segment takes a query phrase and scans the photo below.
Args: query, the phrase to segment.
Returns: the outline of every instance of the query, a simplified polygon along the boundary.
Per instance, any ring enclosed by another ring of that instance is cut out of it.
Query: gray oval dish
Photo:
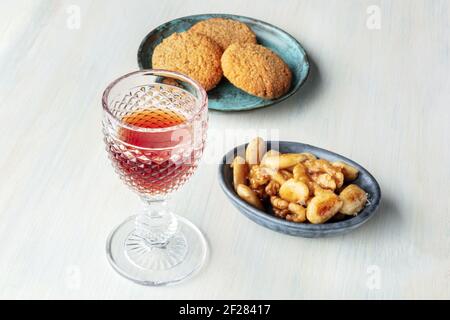
[[[236,15],[226,14],[203,14],[179,18],[165,23],[151,31],[143,40],[138,51],[138,64],[141,69],[152,69],[151,58],[155,47],[165,38],[176,32],[184,32],[197,22],[210,18],[217,17],[226,18],[240,21],[248,25],[256,35],[258,43],[263,45],[269,48],[275,52],[287,63],[293,74],[293,78],[291,87],[287,93],[278,99],[268,100],[253,96],[235,87],[224,78],[215,88],[208,92],[209,104],[209,109],[224,111],[236,111],[249,110],[264,107],[278,103],[286,99],[295,93],[306,80],[310,69],[308,59],[305,51],[298,41],[286,32],[272,25],[256,19]]]
[[[322,224],[294,223],[277,217],[270,213],[258,209],[250,205],[241,199],[234,191],[232,169],[226,160],[235,158],[233,157],[238,154],[242,155],[242,151],[245,150],[246,144],[237,147],[230,151],[223,157],[222,162],[219,166],[219,182],[222,189],[231,202],[240,212],[253,221],[263,226],[272,230],[294,236],[312,238],[332,236],[344,234],[353,230],[369,220],[375,213],[381,198],[381,191],[378,182],[367,170],[357,163],[338,154],[316,147],[302,143],[294,142],[281,141],[274,143],[278,144],[278,148],[273,148],[283,153],[294,153],[309,152],[321,158],[331,161],[343,161],[355,167],[359,170],[359,176],[353,183],[364,189],[368,194],[368,203],[364,209],[356,216],[343,221],[333,222],[329,222]],[[273,142],[268,142],[268,150],[270,150]]]

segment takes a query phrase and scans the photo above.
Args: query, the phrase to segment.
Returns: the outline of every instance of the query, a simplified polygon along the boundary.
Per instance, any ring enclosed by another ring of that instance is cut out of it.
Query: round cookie
[[[292,74],[289,68],[283,60],[276,54],[269,49],[257,44],[235,44],[229,46],[222,55],[221,62],[224,75],[232,84],[250,94],[266,99],[272,99],[280,97],[288,91],[290,87],[292,79]]]
[[[213,18],[204,20],[197,23],[189,29],[188,33],[196,33],[206,35],[220,45],[223,50],[233,43],[256,43],[256,37],[252,30],[245,24],[236,20],[220,18]]]
[[[222,72],[220,59],[223,51],[220,46],[206,36],[198,34],[180,33],[175,33],[162,41],[154,50],[152,57],[152,68],[157,69],[162,69],[180,72],[196,80],[203,86],[206,91],[210,90],[216,86],[220,81],[222,76]]]

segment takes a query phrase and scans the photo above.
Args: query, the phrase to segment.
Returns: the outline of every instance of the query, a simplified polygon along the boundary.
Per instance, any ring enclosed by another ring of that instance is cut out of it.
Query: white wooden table
[[[450,1],[355,1],[233,1],[219,2],[191,0],[169,1],[30,1],[2,0],[0,4],[0,212],[0,298],[99,298],[103,299],[258,298],[292,299],[329,298],[450,298],[450,169],[450,77],[450,27],[449,23]],[[182,16],[210,12],[232,13],[258,18],[283,28],[299,40],[307,50],[313,65],[311,77],[298,94],[277,106],[244,113],[210,113],[211,134],[206,158],[191,181],[173,197],[172,207],[199,226],[207,236],[212,253],[209,262],[198,276],[180,285],[164,288],[141,287],[122,278],[106,263],[105,240],[111,230],[140,206],[138,198],[119,181],[108,162],[102,141],[100,95],[110,80],[137,68],[136,53],[141,39],[153,28],[168,20]],[[369,223],[348,235],[325,239],[302,239],[275,233],[251,222],[234,209],[219,188],[216,176],[218,157],[234,144],[246,142],[246,134],[236,135],[231,143],[223,144],[218,138],[227,129],[259,129],[285,140],[296,140],[327,148],[352,158],[370,170],[382,185],[383,199],[379,212]]]

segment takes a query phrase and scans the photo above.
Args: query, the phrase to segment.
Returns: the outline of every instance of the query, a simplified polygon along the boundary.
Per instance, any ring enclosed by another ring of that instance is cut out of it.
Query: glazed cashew
[[[300,163],[293,167],[293,178],[304,183],[308,186],[310,193],[311,197],[314,193],[314,188],[315,188],[313,180],[311,179],[307,173],[306,167],[301,163]]]
[[[241,184],[247,185],[246,184],[248,173],[248,166],[245,161],[245,159],[239,156],[237,156],[233,161],[232,165],[233,171],[233,183],[236,191],[238,185]]]
[[[365,205],[367,201],[367,196],[366,192],[355,184],[352,184],[348,186],[340,193],[339,198],[343,201],[343,205],[339,212],[348,215],[357,215],[362,209]]]
[[[307,152],[300,153],[303,155],[308,159],[306,160],[314,160],[318,158],[316,156],[312,154]]]
[[[266,144],[265,142],[262,138],[258,137],[250,141],[246,149],[246,162],[250,165],[255,165],[259,164],[263,156],[266,152]]]
[[[336,188],[341,188],[343,186],[345,179],[344,174],[341,172],[337,172],[333,177],[334,181],[335,179],[336,184]]]
[[[304,182],[298,181],[294,179],[290,179],[283,184],[279,190],[279,194],[281,198],[287,201],[296,203],[305,204],[309,197],[310,192],[308,187]]]
[[[264,210],[264,208],[260,200],[254,191],[249,187],[245,185],[241,184],[239,184],[236,191],[240,198],[242,199],[251,205],[259,209]]]
[[[263,156],[261,160],[261,164],[262,163],[264,162],[266,157],[273,156],[279,156],[280,154],[280,152],[276,150],[270,150],[266,152]]]
[[[320,185],[315,182],[312,182],[313,188],[313,195],[316,196],[321,193],[324,192],[330,191],[326,189],[323,189]]]
[[[358,176],[359,172],[356,168],[345,163],[340,161],[336,161],[338,162],[334,162],[331,164],[335,167],[340,168],[344,176],[345,181],[351,181],[355,180]]]
[[[312,174],[311,176],[312,180],[316,182],[320,187],[325,189],[329,189],[333,191],[336,189],[336,183],[332,176],[330,174],[326,173],[321,173],[323,174]]]
[[[286,217],[287,220],[295,222],[305,222],[306,220],[306,208],[298,204],[294,203],[290,203],[289,202],[288,209],[290,213]]]
[[[264,158],[264,162],[263,160],[260,165],[274,169],[286,169],[292,167],[301,162],[306,160],[308,158],[305,155],[296,153],[285,153],[287,154],[274,155],[270,155]]]
[[[331,164],[331,163],[326,160],[322,159],[319,159],[315,160],[308,160],[304,162],[304,164],[310,174],[319,173],[327,173],[333,176],[338,172],[340,172],[339,168],[332,165]]]
[[[289,180],[289,179],[293,178],[293,174],[289,171],[286,169],[281,169],[283,170],[279,170],[279,172],[283,177],[285,180]]]
[[[282,174],[278,171],[270,168],[263,168],[263,170],[270,178],[278,183],[278,184],[283,185],[286,181],[286,180]]]
[[[298,163],[300,164],[295,165],[293,169],[293,175],[294,179],[299,180],[305,177],[308,177],[306,168],[302,163]]]
[[[339,211],[343,204],[343,201],[336,195],[330,191],[320,193],[312,199],[308,205],[306,212],[307,219],[313,224],[320,224],[325,222],[335,215]]]

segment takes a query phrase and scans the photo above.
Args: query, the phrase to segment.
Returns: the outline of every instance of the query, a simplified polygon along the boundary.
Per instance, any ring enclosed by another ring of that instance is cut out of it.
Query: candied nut
[[[278,209],[287,209],[289,204],[289,202],[280,198],[276,196],[271,196],[270,199],[270,201],[273,206],[274,207]]]
[[[292,167],[289,167],[282,170],[289,172],[292,176],[293,178],[293,170],[295,166],[290,166]]]
[[[295,165],[293,169],[293,176],[296,180],[300,180],[302,178],[306,176],[307,178],[307,170],[305,166],[301,163]]]
[[[320,185],[315,182],[311,183],[313,184],[313,192],[314,196],[316,196],[321,193],[323,192],[330,191],[330,190],[323,189]]]
[[[358,169],[354,168],[354,167],[347,164],[343,162],[339,161],[335,162],[334,162],[331,164],[335,167],[340,168],[344,176],[345,181],[350,181],[355,180],[358,176],[359,172]]]
[[[310,174],[319,173],[327,173],[331,175],[332,176],[336,174],[338,172],[340,172],[340,169],[331,165],[331,163],[326,160],[322,159],[318,159],[316,160],[308,160],[304,162],[304,164]]]
[[[265,190],[266,194],[270,196],[276,196],[280,188],[280,184],[274,180],[271,180],[267,185],[265,188]]]
[[[236,191],[238,185],[241,184],[247,184],[248,166],[243,158],[239,156],[237,156],[233,161],[232,165],[233,171],[233,183]]]
[[[312,174],[311,177],[319,186],[325,189],[329,189],[334,191],[336,188],[336,183],[332,176],[330,174],[326,173],[321,173],[323,174]]]
[[[312,154],[307,152],[302,152],[304,153],[300,153],[306,157],[305,161],[306,160],[316,160],[317,158],[316,156]]]
[[[335,179],[336,184],[336,188],[341,188],[343,186],[345,178],[344,179],[344,174],[342,172],[338,172],[334,175],[333,176],[334,181]]]
[[[264,158],[264,162],[263,160],[260,165],[274,169],[285,169],[293,166],[307,159],[305,155],[293,153],[288,153],[284,154],[276,155],[271,155]]]
[[[273,207],[273,211],[275,215],[281,218],[286,218],[286,217],[289,212],[289,210],[287,209],[280,209]]]
[[[298,181],[294,179],[290,179],[280,187],[279,194],[281,198],[287,201],[297,203],[305,204],[309,197],[309,191],[308,187],[304,182]]]
[[[247,186],[240,183],[237,187],[237,194],[245,201],[255,207],[259,209],[263,210],[264,208],[259,198],[254,191]]]
[[[286,217],[287,220],[295,222],[302,222],[306,221],[306,208],[298,204],[294,203],[289,203],[288,210],[289,210],[289,214]]]
[[[286,181],[286,180],[281,173],[276,170],[270,168],[264,167],[262,169],[265,173],[269,175],[271,179],[277,182],[281,185],[283,185]]]
[[[351,215],[355,215],[362,210],[367,201],[367,195],[364,190],[355,185],[344,186],[344,182],[356,179],[358,175],[358,170],[352,166],[340,161],[331,163],[324,159],[319,159],[311,153],[290,153],[282,154],[275,150],[266,151],[266,144],[262,138],[254,138],[247,146],[244,159],[238,156],[232,162],[233,174],[233,183],[239,196],[250,204],[262,210],[264,209],[263,202],[270,202],[274,214],[278,217],[297,223],[308,221],[314,224],[324,223],[330,219],[334,221],[340,221]]]
[[[342,206],[343,202],[337,195],[330,191],[331,192],[323,192],[314,197],[308,205],[306,212],[307,218],[311,223],[316,224],[324,223],[336,214]]]
[[[270,150],[266,152],[263,156],[261,160],[261,164],[262,163],[264,162],[266,157],[271,156],[279,156],[280,154],[280,152],[275,150]]]
[[[367,201],[367,196],[366,192],[355,184],[352,184],[348,186],[340,193],[339,198],[343,201],[343,205],[338,212],[348,215],[356,215],[362,210],[365,205]]]
[[[261,186],[266,185],[270,180],[271,176],[262,168],[258,165],[252,165],[250,169],[249,176],[250,186],[252,189],[256,189]]]
[[[259,164],[263,156],[266,152],[266,144],[265,142],[262,138],[258,137],[250,141],[246,149],[246,162],[250,165],[255,165]]]
[[[293,174],[287,170],[285,169],[279,171],[281,175],[282,175],[285,180],[289,180],[289,179],[293,178]]]
[[[293,173],[294,179],[295,179],[304,183],[307,185],[310,192],[311,197],[314,193],[314,183],[310,177],[307,173],[306,167],[302,164],[301,163],[296,165],[293,169]]]

